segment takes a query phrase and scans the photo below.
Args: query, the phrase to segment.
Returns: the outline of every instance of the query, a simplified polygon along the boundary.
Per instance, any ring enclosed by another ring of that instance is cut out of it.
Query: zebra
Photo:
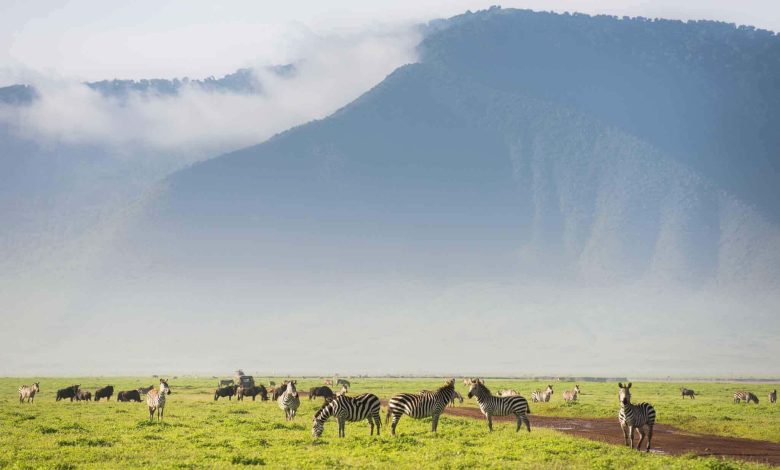
[[[552,385],[548,385],[544,392],[537,390],[532,393],[532,400],[534,403],[539,402],[549,402],[552,395],[554,393]]]
[[[501,390],[498,392],[498,396],[503,397],[520,396],[519,392],[515,390]]]
[[[140,393],[138,394],[146,394],[153,389],[154,389],[154,386],[152,384],[151,386],[145,387],[140,387],[136,390]]]
[[[739,403],[743,400],[747,405],[753,400],[756,404],[760,403],[758,397],[754,394],[748,391],[739,391],[734,393],[733,397],[734,403]]]
[[[314,415],[312,427],[312,434],[314,438],[318,438],[322,435],[325,423],[329,417],[334,416],[337,420],[339,437],[345,437],[345,421],[356,422],[364,420],[368,420],[370,427],[370,435],[374,435],[374,427],[376,424],[377,436],[379,436],[381,427],[380,410],[380,400],[376,395],[368,393],[352,397],[344,395],[337,397],[326,404],[319,410]]]
[[[20,386],[18,390],[19,396],[19,404],[23,403],[25,399],[29,403],[34,401],[35,394],[40,391],[39,382],[34,382],[31,386],[25,385]]]
[[[631,404],[631,397],[630,390],[632,383],[625,384],[619,383],[619,398],[620,402],[619,421],[623,432],[626,445],[633,448],[634,436],[634,429],[638,430],[640,434],[640,439],[635,449],[640,450],[643,441],[647,434],[647,441],[646,452],[650,450],[656,416],[655,408],[648,403]]]
[[[493,432],[492,419],[493,416],[504,416],[512,414],[516,416],[517,423],[516,432],[519,432],[524,422],[529,433],[530,431],[530,423],[527,415],[530,413],[528,402],[524,397],[520,396],[501,397],[493,396],[489,390],[481,379],[472,379],[468,394],[468,398],[476,397],[479,404],[480,409],[485,416],[487,420],[489,431]]]
[[[456,390],[453,395],[453,397],[450,403],[451,406],[455,406],[455,400],[458,400],[460,404],[462,404],[464,400],[462,395],[460,395]]]
[[[158,421],[163,421],[164,409],[166,401],[166,396],[171,393],[167,380],[161,378],[160,381],[159,390],[150,390],[147,394],[147,399],[146,399],[149,411],[149,420],[153,421],[155,409],[157,411],[158,417]]]
[[[286,420],[293,420],[300,403],[300,401],[296,387],[297,381],[294,380],[287,382],[285,391],[279,396],[277,401],[279,408],[283,410],[285,413]]]
[[[391,413],[393,417],[391,429],[391,434],[395,436],[396,427],[402,415],[406,414],[415,419],[419,419],[428,417],[432,417],[432,432],[436,432],[439,418],[449,402],[452,401],[455,391],[454,387],[455,379],[449,379],[446,384],[434,392],[418,394],[404,393],[392,397],[388,403],[388,409],[386,417],[386,425],[389,420]]]
[[[336,391],[336,396],[343,396],[348,394],[348,390],[347,386],[342,384],[342,385],[341,389],[337,392]]]
[[[681,396],[684,399],[686,396],[692,398],[690,399],[695,399],[696,394],[694,390],[683,387],[680,388]]]
[[[773,391],[768,394],[769,401],[771,404],[775,404],[777,400],[777,392],[775,388]]]
[[[573,390],[567,390],[563,392],[563,398],[565,402],[572,402],[576,401],[580,392],[580,390],[579,386],[575,384],[575,386]]]
[[[338,378],[335,384],[336,386],[341,385],[348,387],[352,387],[351,386],[350,380]]]

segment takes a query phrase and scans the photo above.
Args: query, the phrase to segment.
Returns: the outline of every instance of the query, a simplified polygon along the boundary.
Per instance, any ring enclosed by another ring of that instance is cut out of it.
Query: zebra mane
[[[476,385],[489,394],[493,395],[492,394],[491,390],[482,382],[480,381],[481,382],[477,382]]]
[[[327,409],[328,409],[328,415],[329,417],[332,413],[332,408],[336,400],[335,399],[328,402],[324,402],[320,409],[316,411],[314,417],[316,420],[320,420]]]

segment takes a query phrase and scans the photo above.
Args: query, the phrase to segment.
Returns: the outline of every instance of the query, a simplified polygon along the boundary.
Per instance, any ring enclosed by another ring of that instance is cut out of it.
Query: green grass
[[[95,378],[41,379],[42,391],[32,405],[18,405],[16,388],[30,380],[5,378],[0,379],[0,468],[114,468],[147,466],[175,468],[285,466],[296,468],[321,467],[415,468],[426,467],[451,468],[479,467],[494,468],[554,467],[563,468],[616,468],[632,466],[639,468],[763,468],[739,462],[690,457],[672,457],[641,453],[620,447],[577,438],[536,427],[531,434],[514,432],[512,423],[495,423],[496,432],[489,434],[483,420],[442,417],[437,435],[429,432],[430,420],[417,421],[404,417],[398,426],[399,437],[391,438],[385,427],[380,438],[369,437],[367,423],[347,423],[347,438],[338,439],[335,422],[328,422],[322,439],[316,441],[311,438],[311,418],[319,403],[304,399],[296,421],[288,423],[274,402],[213,401],[214,379],[184,378],[170,380],[173,393],[168,399],[165,424],[148,423],[145,403],[101,403],[54,402],[55,389],[77,382],[87,389],[113,383],[117,391],[154,383],[152,378]],[[676,384],[634,383],[635,399],[652,401],[659,411],[659,421],[717,433],[776,439],[780,418],[775,408],[762,403],[748,407],[731,404],[727,392],[740,386],[716,384],[696,385],[703,393],[694,403],[678,399]],[[584,383],[581,403],[569,406],[561,404],[562,384],[557,384],[553,402],[533,407],[534,414],[615,417],[617,410],[616,385]],[[397,392],[435,388],[441,379],[354,379],[353,394],[370,391],[385,399]],[[494,390],[505,387],[516,388],[528,397],[537,384],[532,382],[487,380]],[[320,380],[298,380],[301,391],[320,384]],[[760,419],[761,426],[748,426],[749,418]],[[756,392],[768,388],[751,386]],[[460,382],[457,389],[466,395]]]

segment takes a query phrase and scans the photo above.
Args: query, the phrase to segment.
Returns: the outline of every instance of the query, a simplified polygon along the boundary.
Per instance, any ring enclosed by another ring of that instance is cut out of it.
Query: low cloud
[[[285,56],[296,66],[296,72],[288,76],[280,76],[269,71],[266,64],[254,63],[251,67],[264,92],[256,94],[205,90],[196,86],[184,86],[177,95],[155,95],[133,92],[122,98],[108,97],[76,80],[67,80],[20,72],[14,76],[28,78],[39,92],[39,98],[31,106],[0,109],[0,120],[11,127],[17,135],[43,143],[102,146],[111,154],[127,158],[142,155],[176,159],[177,163],[187,163],[258,143],[290,127],[326,116],[365,92],[400,65],[415,61],[415,47],[419,40],[419,32],[414,26],[397,26],[378,30],[337,35],[297,34]]]

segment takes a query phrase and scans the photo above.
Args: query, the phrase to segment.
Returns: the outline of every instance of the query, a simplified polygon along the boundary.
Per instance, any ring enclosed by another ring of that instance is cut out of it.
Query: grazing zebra
[[[773,391],[769,393],[768,397],[771,404],[775,404],[777,400],[777,392],[775,388]]]
[[[480,409],[487,419],[489,431],[493,432],[492,421],[492,416],[506,416],[512,414],[516,416],[517,423],[516,432],[518,432],[524,422],[529,433],[530,431],[530,424],[527,414],[530,412],[527,400],[521,396],[515,396],[505,397],[493,396],[489,390],[481,379],[472,379],[468,394],[469,399],[475,397],[479,404]]]
[[[342,385],[347,387],[351,387],[351,383],[348,380],[344,379],[337,379],[335,386]]]
[[[147,394],[147,399],[146,399],[149,411],[149,418],[151,422],[154,417],[155,410],[157,411],[158,421],[163,421],[164,409],[166,402],[166,396],[171,393],[167,380],[161,378],[160,381],[159,390],[150,390]]]
[[[23,403],[25,399],[29,403],[34,401],[35,394],[40,391],[39,386],[39,382],[34,382],[31,386],[25,385],[20,386],[18,390],[19,396],[19,404]]]
[[[572,402],[576,401],[580,392],[580,390],[579,386],[575,384],[575,386],[573,390],[567,390],[563,392],[563,398],[565,402]]]
[[[747,405],[753,400],[756,404],[760,403],[758,397],[754,394],[748,391],[739,391],[734,393],[733,398],[735,403],[739,403],[743,400]]]
[[[499,390],[498,395],[498,396],[503,397],[520,396],[519,392],[515,390]]]
[[[290,420],[294,419],[297,410],[300,404],[300,400],[295,385],[298,382],[294,380],[287,382],[285,391],[279,397],[277,401],[279,406],[285,413],[286,420]]]
[[[343,396],[348,394],[348,390],[347,386],[342,384],[342,385],[341,389],[337,392],[336,391],[336,396]]]
[[[548,385],[544,392],[537,390],[532,393],[532,400],[534,403],[539,402],[549,402],[552,395],[554,393],[552,385]]]
[[[691,399],[695,399],[696,394],[697,395],[694,391],[694,390],[683,387],[680,388],[681,396],[683,399],[687,396],[691,398]]]
[[[439,417],[453,397],[455,392],[454,386],[455,380],[451,378],[446,384],[434,392],[418,394],[402,393],[391,398],[388,404],[388,409],[386,419],[386,424],[389,420],[391,413],[393,417],[391,429],[391,433],[394,437],[397,424],[403,414],[406,414],[415,419],[419,419],[428,417],[432,417],[432,431],[436,433]]]
[[[638,430],[640,434],[640,439],[635,449],[639,450],[643,441],[647,434],[647,441],[646,452],[650,450],[656,416],[654,407],[648,403],[631,404],[631,398],[630,389],[633,383],[629,383],[624,386],[621,382],[618,384],[620,389],[619,396],[620,403],[619,420],[624,436],[625,444],[633,448],[634,436],[634,429]]]
[[[377,436],[379,436],[381,427],[380,410],[380,400],[376,395],[369,393],[351,397],[345,395],[337,397],[323,406],[320,410],[316,412],[313,419],[312,434],[314,438],[320,438],[324,429],[324,424],[329,417],[334,416],[337,420],[339,437],[345,437],[345,422],[356,422],[364,420],[368,420],[370,427],[370,435],[373,435],[375,424],[377,431]]]

